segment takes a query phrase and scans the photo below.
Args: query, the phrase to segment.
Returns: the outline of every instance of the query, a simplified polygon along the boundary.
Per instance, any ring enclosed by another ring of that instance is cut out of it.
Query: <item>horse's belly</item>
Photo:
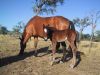
[[[67,37],[63,39],[58,39],[57,42],[63,42],[68,39],[67,38]]]

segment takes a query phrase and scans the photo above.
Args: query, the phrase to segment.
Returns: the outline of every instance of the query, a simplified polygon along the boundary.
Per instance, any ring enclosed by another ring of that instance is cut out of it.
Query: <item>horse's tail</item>
[[[71,30],[75,30],[75,27],[73,22],[72,21],[68,21],[70,22],[70,28]]]

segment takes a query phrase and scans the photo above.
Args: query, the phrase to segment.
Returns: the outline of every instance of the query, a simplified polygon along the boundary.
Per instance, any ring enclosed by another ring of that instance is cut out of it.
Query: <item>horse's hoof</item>
[[[19,53],[18,56],[22,56],[23,54],[24,53]]]
[[[35,53],[34,56],[37,57],[38,55],[38,53]]]
[[[66,61],[70,60],[70,57],[69,57],[65,59],[68,60]]]
[[[74,67],[74,65],[71,64],[70,67],[72,70]]]
[[[65,63],[62,61],[60,61],[60,64]]]
[[[33,55],[36,57],[39,55],[35,54]]]

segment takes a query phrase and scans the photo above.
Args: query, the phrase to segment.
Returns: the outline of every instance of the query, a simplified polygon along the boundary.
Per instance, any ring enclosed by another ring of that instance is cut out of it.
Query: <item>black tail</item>
[[[71,30],[75,30],[75,27],[73,22],[71,20],[70,23],[70,28]]]

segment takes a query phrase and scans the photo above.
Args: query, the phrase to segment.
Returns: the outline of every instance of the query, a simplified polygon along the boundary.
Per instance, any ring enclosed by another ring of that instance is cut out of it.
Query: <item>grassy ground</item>
[[[5,36],[1,35],[0,38],[0,75],[100,75],[100,42],[96,43],[98,42],[93,42],[92,48],[91,49],[89,53],[89,41],[82,41],[79,46],[77,50],[85,53],[85,55],[81,55],[81,56],[77,58],[80,58],[80,62],[79,63],[74,69],[70,69],[69,66],[71,62],[71,60],[67,61],[66,62],[61,64],[59,63],[57,63],[52,66],[51,67],[49,63],[50,61],[50,57],[51,45],[50,47],[51,42],[49,41],[46,42],[41,39],[39,39],[38,49],[39,55],[38,53],[38,57],[34,57],[34,40],[32,39],[28,41],[27,46],[27,47],[23,56],[18,56],[19,51],[20,47],[19,44],[20,40],[10,36],[6,36],[5,34]],[[60,58],[62,55],[61,51],[57,51],[56,56],[56,57]]]

